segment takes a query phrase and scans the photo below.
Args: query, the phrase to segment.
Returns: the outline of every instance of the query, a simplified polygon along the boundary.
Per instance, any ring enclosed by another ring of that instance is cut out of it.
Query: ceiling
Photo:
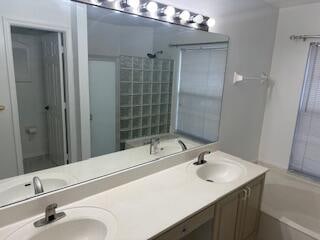
[[[264,0],[264,1],[273,5],[273,6],[281,8],[286,7],[294,6],[298,5],[314,3],[319,3],[320,1],[320,0]]]

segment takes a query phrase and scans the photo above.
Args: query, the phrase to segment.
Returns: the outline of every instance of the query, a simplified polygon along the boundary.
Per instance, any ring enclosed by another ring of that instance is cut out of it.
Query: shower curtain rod
[[[290,38],[292,40],[301,40],[306,41],[308,39],[315,39],[320,38],[320,35],[291,35]]]

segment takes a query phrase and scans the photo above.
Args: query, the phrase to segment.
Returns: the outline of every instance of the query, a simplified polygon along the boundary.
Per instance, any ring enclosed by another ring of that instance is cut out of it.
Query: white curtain
[[[182,49],[181,52],[180,73],[179,90],[178,94],[179,98],[177,116],[177,131],[206,141],[213,142],[218,140],[221,106],[225,70],[227,54],[227,44],[220,44],[215,46],[189,49]]]
[[[308,60],[305,73],[304,85],[302,90],[294,138],[291,153],[289,169],[293,170],[315,177],[320,177],[320,58],[319,43],[312,43],[310,47]]]

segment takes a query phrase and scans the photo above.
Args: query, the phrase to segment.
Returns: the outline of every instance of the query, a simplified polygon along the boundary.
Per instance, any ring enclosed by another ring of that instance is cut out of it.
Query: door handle
[[[43,108],[48,111],[50,109],[49,105],[47,105]]]
[[[5,110],[5,106],[4,105],[0,105],[0,111],[4,111]]]

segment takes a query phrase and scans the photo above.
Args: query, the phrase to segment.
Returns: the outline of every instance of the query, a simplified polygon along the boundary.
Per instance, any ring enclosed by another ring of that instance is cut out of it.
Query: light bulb
[[[127,4],[131,7],[135,9],[137,9],[138,8],[140,4],[140,0],[127,0]]]
[[[176,11],[175,12],[175,8],[171,6],[167,6],[164,10],[164,14],[168,17],[173,17],[174,16]]]
[[[189,20],[190,16],[190,12],[186,10],[185,10],[181,12],[179,16],[181,19],[181,20],[185,21]]]
[[[197,15],[195,16],[194,16],[192,20],[194,20],[192,21],[198,24],[201,24],[202,23],[204,19],[202,15]]]
[[[208,27],[211,27],[215,26],[216,22],[214,18],[209,18],[206,23]]]
[[[153,13],[157,12],[158,8],[158,4],[155,2],[150,2],[146,5],[146,9],[150,12]]]

